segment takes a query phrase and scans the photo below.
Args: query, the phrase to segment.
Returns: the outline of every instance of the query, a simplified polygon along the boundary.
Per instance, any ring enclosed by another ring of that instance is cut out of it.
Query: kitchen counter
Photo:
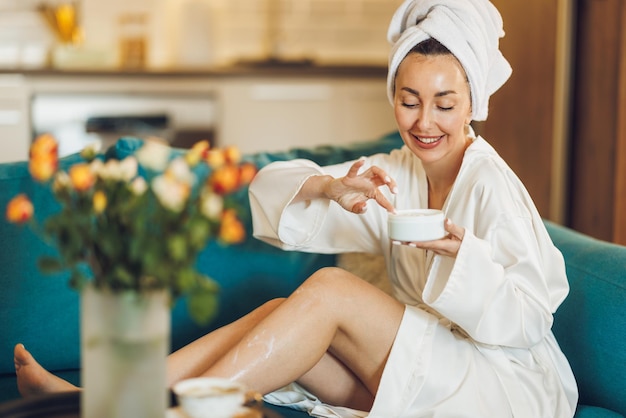
[[[34,69],[24,68],[0,68],[0,74],[19,74],[31,77],[43,76],[84,77],[109,77],[113,76],[128,77],[170,77],[174,78],[187,77],[213,78],[228,77],[274,77],[278,78],[291,76],[316,78],[323,77],[375,78],[386,77],[387,73],[387,67],[374,65],[318,65],[307,61],[301,62],[285,62],[260,61],[227,66],[201,69],[193,68],[152,69],[138,70],[116,69],[70,69],[38,68]]]

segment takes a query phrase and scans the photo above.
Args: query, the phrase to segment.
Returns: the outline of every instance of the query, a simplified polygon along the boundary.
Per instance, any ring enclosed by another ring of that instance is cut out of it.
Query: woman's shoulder
[[[462,188],[485,199],[505,202],[509,202],[521,199],[526,200],[527,191],[521,180],[490,144],[483,137],[478,137],[466,152],[458,178]]]
[[[479,136],[468,148],[464,157],[461,170],[465,174],[470,174],[479,179],[485,180],[489,183],[492,182],[488,180],[509,180],[514,179],[517,183],[519,179],[517,176],[506,162],[498,153],[492,145],[488,143],[485,139]]]

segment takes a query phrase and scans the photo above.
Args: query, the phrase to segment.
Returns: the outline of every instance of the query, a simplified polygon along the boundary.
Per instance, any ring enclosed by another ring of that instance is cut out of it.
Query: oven
[[[206,139],[213,144],[215,140],[217,113],[217,100],[208,94],[178,93],[128,93],[82,92],[78,93],[40,92],[33,95],[30,104],[30,118],[33,137],[45,133],[51,133],[59,142],[59,155],[63,156],[78,152],[90,143],[99,142],[104,150],[114,144],[119,137],[129,136],[142,138],[159,137],[176,147],[187,148],[199,140]]]

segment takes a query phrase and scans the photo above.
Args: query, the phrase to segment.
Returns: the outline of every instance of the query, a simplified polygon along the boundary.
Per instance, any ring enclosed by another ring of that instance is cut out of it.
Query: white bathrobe
[[[407,307],[382,377],[370,417],[495,417],[548,418],[573,417],[578,397],[574,376],[551,331],[552,316],[569,291],[562,255],[553,244],[529,195],[519,179],[486,141],[478,136],[466,151],[461,169],[443,208],[447,217],[466,231],[456,259],[442,256],[407,246],[392,245],[387,234],[387,212],[370,200],[367,211],[359,216],[346,211],[334,202],[322,200],[289,204],[305,180],[311,175],[324,174],[340,177],[346,174],[351,162],[325,167],[303,160],[276,162],[260,170],[250,189],[255,236],[284,249],[322,253],[363,252],[384,254],[395,297]],[[428,199],[426,175],[420,161],[407,147],[389,153],[368,157],[364,169],[372,165],[382,167],[398,183],[399,193],[395,197],[382,188],[397,209],[426,208]],[[269,402],[294,404],[320,416],[363,416],[367,415],[322,404],[312,395],[294,386],[267,396]]]

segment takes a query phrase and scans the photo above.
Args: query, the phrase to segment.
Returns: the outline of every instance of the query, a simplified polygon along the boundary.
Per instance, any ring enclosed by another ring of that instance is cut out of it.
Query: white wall
[[[402,0],[132,0],[82,0],[81,6],[86,45],[96,48],[116,48],[119,16],[124,13],[144,12],[149,14],[149,61],[153,67],[174,64],[201,65],[205,63],[228,63],[241,58],[260,59],[272,53],[286,59],[308,58],[327,63],[348,63],[385,64],[389,48],[386,39],[386,28],[393,12]]]

